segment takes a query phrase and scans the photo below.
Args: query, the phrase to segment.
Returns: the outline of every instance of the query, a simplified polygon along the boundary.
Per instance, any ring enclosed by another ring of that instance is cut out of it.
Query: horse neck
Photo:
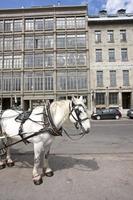
[[[69,115],[70,110],[69,112],[69,110],[70,100],[64,100],[60,101],[57,101],[52,103],[50,107],[50,109],[52,117],[54,123],[57,128],[60,128],[64,122],[68,119]]]

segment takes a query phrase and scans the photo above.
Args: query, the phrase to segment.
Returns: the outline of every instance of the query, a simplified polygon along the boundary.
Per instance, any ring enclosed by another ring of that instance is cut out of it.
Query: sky
[[[114,14],[120,9],[126,9],[126,12],[129,13],[133,13],[133,0],[0,0],[0,9],[9,8],[16,8],[37,6],[41,6],[56,5],[59,3],[61,4],[59,5],[81,5],[88,4],[88,12],[90,15],[94,15],[98,14],[99,11],[105,9],[110,14]]]

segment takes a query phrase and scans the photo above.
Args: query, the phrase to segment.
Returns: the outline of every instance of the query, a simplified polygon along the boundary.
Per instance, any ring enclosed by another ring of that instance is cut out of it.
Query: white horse
[[[30,136],[33,136],[32,137],[26,140],[34,145],[34,158],[33,177],[32,175],[34,184],[38,185],[42,183],[42,174],[39,173],[39,169],[41,160],[41,153],[43,156],[43,175],[49,176],[53,176],[53,172],[48,163],[48,157],[50,149],[50,147],[55,137],[49,130],[50,129],[45,129],[46,125],[44,121],[44,106],[36,106],[38,107],[34,108],[30,115],[27,119],[23,124],[22,128],[21,138],[19,132],[20,132],[20,128],[21,124],[20,121],[16,121],[16,119],[21,111],[9,109],[5,111],[2,115],[1,120],[1,126],[2,132],[5,136],[6,134],[7,139],[14,140],[20,140],[25,137]],[[83,134],[88,133],[89,133],[90,129],[90,122],[85,104],[84,103],[83,97],[81,96],[82,97],[78,98],[73,97],[72,100],[67,100],[55,101],[51,104],[50,105],[50,113],[53,123],[54,128],[59,131],[61,128],[64,122],[69,118],[71,122],[75,124],[76,128],[80,128]],[[1,160],[0,163],[1,169],[5,167],[6,163],[9,166],[13,166],[14,164],[13,160],[11,158],[9,148],[7,148],[7,152],[6,161]],[[32,135],[34,136],[31,135],[36,133],[38,134]]]

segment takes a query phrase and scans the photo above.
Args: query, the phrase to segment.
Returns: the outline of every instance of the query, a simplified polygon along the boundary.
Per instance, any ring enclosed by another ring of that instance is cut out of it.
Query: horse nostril
[[[89,128],[85,131],[86,133],[87,134],[90,132],[90,128]]]

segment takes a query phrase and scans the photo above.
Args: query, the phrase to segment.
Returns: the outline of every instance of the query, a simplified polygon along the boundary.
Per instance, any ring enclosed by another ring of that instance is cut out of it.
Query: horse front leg
[[[47,151],[46,149],[43,153],[43,174],[49,177],[53,176],[54,174],[54,173],[50,167],[49,168],[49,164],[48,160],[50,149],[50,145],[47,149]]]
[[[11,157],[11,154],[9,146],[7,149],[6,162],[7,166],[9,167],[13,167],[15,164]]]
[[[39,143],[34,143],[34,160],[33,175],[33,181],[35,185],[41,185],[39,184],[43,183],[42,176],[39,172],[39,170],[41,159],[41,154],[43,150],[43,143],[41,142],[37,142]]]

